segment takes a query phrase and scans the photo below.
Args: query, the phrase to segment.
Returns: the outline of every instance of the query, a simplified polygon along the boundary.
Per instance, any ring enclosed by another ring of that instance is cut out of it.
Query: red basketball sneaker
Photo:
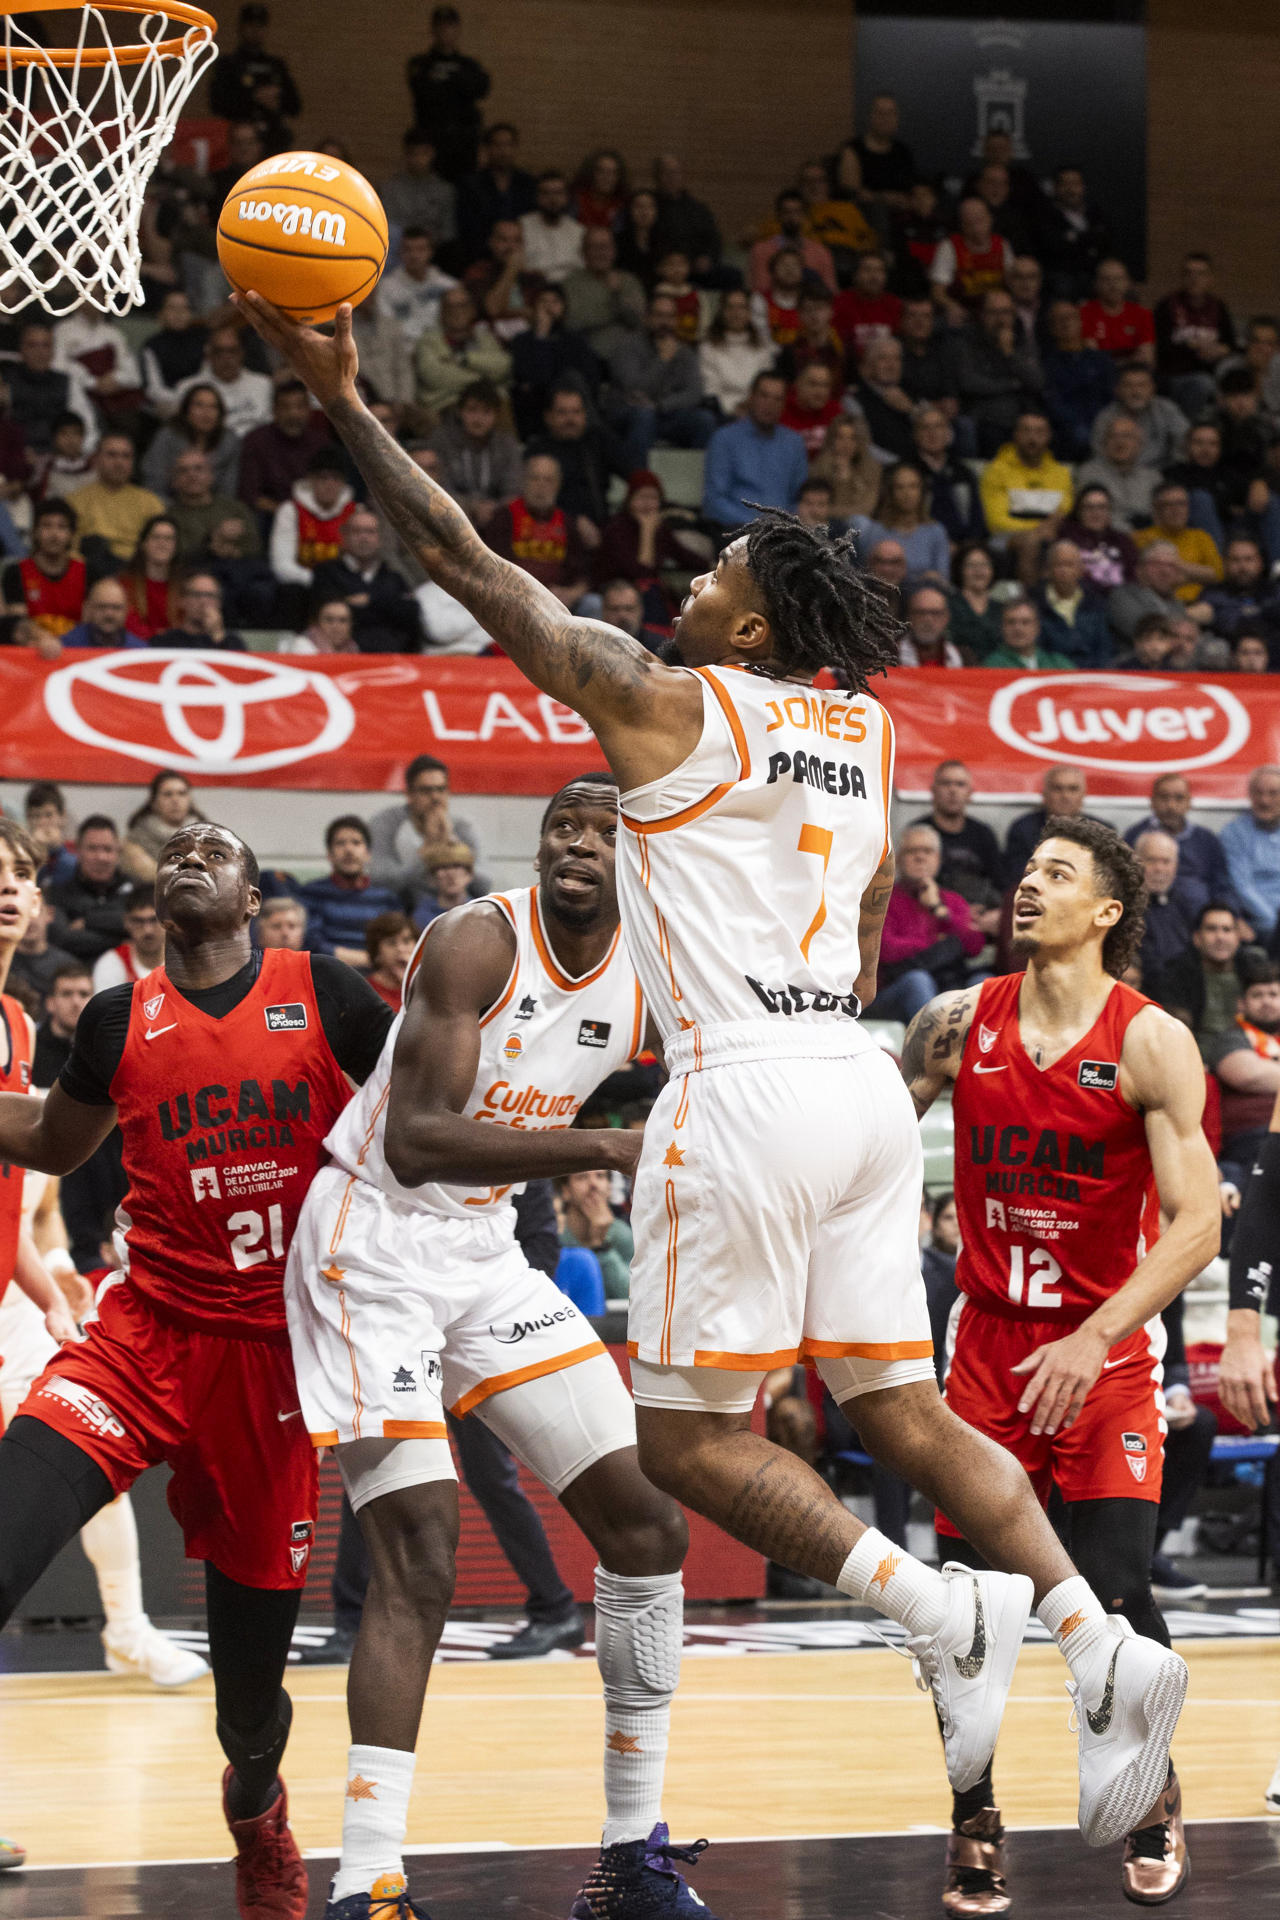
[[[307,1874],[288,1823],[287,1793],[282,1780],[279,1794],[266,1811],[252,1819],[233,1821],[227,1812],[227,1791],[233,1769],[229,1765],[223,1775],[223,1806],[236,1847],[236,1898],[241,1920],[305,1920],[309,1894]]]

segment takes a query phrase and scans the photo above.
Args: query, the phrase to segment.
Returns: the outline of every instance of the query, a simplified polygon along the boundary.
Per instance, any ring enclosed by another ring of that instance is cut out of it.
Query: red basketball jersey
[[[0,1092],[29,1092],[31,1083],[31,1042],[29,1021],[19,1002],[8,995],[0,994]],[[13,1276],[21,1221],[24,1173],[22,1167],[0,1162],[0,1296]]]
[[[1022,973],[988,979],[981,988],[954,1089],[955,1195],[962,1245],[956,1272],[957,1286],[985,1310],[1021,1319],[1079,1322],[1126,1281],[1158,1234],[1158,1205],[1143,1119],[1119,1091],[1120,1055],[1126,1029],[1149,1000],[1117,981],[1092,1029],[1059,1061],[1045,1070],[1036,1067],[1022,1045],[1019,1018]]]
[[[134,984],[128,1035],[110,1090],[118,1109],[129,1188],[121,1207],[128,1276],[141,1290],[191,1323],[218,1332],[240,1331],[258,1338],[286,1327],[281,1281],[287,1252],[303,1199],[322,1157],[322,1142],[352,1092],[323,1032],[307,954],[277,948],[264,953],[258,978],[238,1006],[219,1019],[204,1013],[172,987],[162,967]]]

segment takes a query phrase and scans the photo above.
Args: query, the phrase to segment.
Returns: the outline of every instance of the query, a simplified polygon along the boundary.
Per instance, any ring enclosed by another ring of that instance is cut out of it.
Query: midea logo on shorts
[[[565,1308],[552,1311],[536,1319],[506,1323],[500,1326],[490,1326],[489,1330],[492,1337],[501,1344],[516,1344],[528,1336],[575,1318],[576,1310],[570,1305]]]
[[[143,653],[113,653],[77,662],[49,676],[44,697],[50,718],[68,736],[83,743],[154,766],[161,763],[193,775],[262,773],[341,748],[353,732],[356,718],[352,704],[331,678],[273,659],[157,648]]]

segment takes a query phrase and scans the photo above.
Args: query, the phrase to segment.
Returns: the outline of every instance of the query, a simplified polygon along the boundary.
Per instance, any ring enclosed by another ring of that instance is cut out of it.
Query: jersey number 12
[[[1062,1303],[1062,1293],[1049,1291],[1047,1285],[1061,1278],[1062,1269],[1052,1254],[1042,1247],[1032,1247],[1028,1264],[1023,1246],[1015,1244],[1009,1247],[1010,1260],[1009,1297],[1013,1303],[1030,1307],[1058,1308]]]

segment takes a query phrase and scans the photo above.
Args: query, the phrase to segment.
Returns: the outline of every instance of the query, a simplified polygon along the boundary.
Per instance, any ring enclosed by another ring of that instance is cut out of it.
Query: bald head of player
[[[615,873],[615,850],[618,814],[618,786],[612,775],[594,772],[575,777],[553,796],[543,816],[535,865],[539,878],[539,902],[544,914],[576,932],[615,927],[619,917]]]
[[[224,978],[227,958],[240,955],[239,965],[248,961],[251,950],[250,926],[261,905],[258,863],[250,848],[228,828],[198,821],[185,826],[169,838],[160,851],[155,882],[155,908],[166,934],[166,967],[177,985],[188,974],[213,968]]]
[[[1108,826],[1082,818],[1050,818],[1015,891],[1012,922],[1013,951],[1042,967],[1056,959],[1076,959],[1083,950],[1096,945],[1101,970],[1120,979],[1135,959],[1142,938],[1147,895],[1142,869],[1132,849]]]
[[[897,663],[900,627],[887,590],[858,566],[855,535],[832,536],[824,526],[809,527],[790,514],[767,508],[723,549],[714,568],[693,580],[676,625],[674,643],[677,659],[692,668],[737,662],[774,677],[807,680],[825,666],[849,691],[865,691],[870,677]]]

